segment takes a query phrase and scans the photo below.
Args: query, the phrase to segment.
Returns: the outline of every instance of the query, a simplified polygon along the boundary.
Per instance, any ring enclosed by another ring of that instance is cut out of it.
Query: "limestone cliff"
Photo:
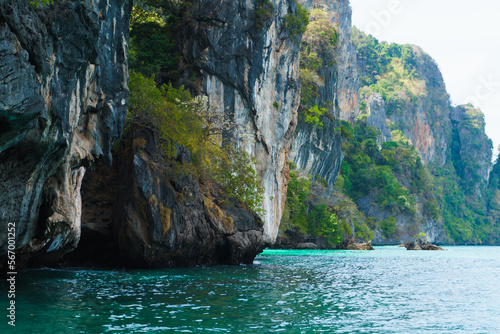
[[[357,118],[359,111],[359,78],[356,65],[356,53],[351,40],[351,10],[348,1],[341,0],[335,1],[310,1],[299,1],[310,9],[318,9],[327,13],[329,22],[336,32],[337,39],[333,49],[323,48],[317,51],[322,61],[322,67],[317,71],[322,80],[322,84],[319,88],[314,103],[327,106],[327,116],[321,118],[322,126],[318,127],[307,123],[300,116],[290,156],[291,160],[304,175],[318,175],[326,180],[329,185],[333,185],[339,172],[342,159],[340,124],[340,120],[347,120],[352,122]],[[313,22],[319,18],[312,15],[309,20]]]
[[[288,192],[290,203],[287,204],[278,241],[274,247],[311,248],[345,248],[351,243],[361,240],[370,240],[374,236],[365,223],[366,217],[358,211],[354,203],[334,187],[344,155],[341,128],[341,121],[354,122],[359,113],[359,92],[360,82],[357,69],[356,52],[352,43],[351,11],[348,0],[326,1],[310,0],[300,2],[310,10],[309,25],[303,36],[301,47],[302,96],[299,111],[299,119],[289,160],[296,166],[296,171],[291,173],[293,182],[301,184],[307,189],[310,182],[311,191],[306,194],[297,189]],[[334,225],[329,226],[337,237],[315,230],[314,224],[329,224],[336,221]],[[305,194],[305,212],[302,212],[293,199],[297,196],[303,198]],[[318,105],[322,114],[317,121],[310,122],[314,117],[314,108],[318,109]],[[320,215],[330,215],[330,223],[316,221]],[[305,181],[312,176],[315,181]],[[385,123],[385,111],[381,117]],[[304,220],[310,220],[304,228]],[[300,175],[298,179],[296,173]]]
[[[16,245],[19,267],[34,254],[32,260],[56,260],[76,246],[80,237],[81,209],[80,186],[86,170],[96,158],[101,157],[111,164],[111,146],[121,134],[126,113],[128,92],[127,79],[128,30],[131,2],[126,0],[108,0],[56,1],[52,4],[35,8],[23,0],[12,0],[0,2],[0,124],[1,128],[0,149],[0,227],[6,229],[8,221],[16,223]],[[5,255],[7,234],[3,229],[0,234],[1,253]]]
[[[395,125],[391,130],[398,129],[410,140],[426,163],[435,161],[442,166],[447,162],[446,153],[449,148],[448,143],[451,133],[451,122],[449,116],[451,111],[450,100],[440,71],[435,61],[419,47],[412,45],[400,45],[381,42],[353,28],[353,39],[357,52],[358,67],[360,72],[362,84],[361,92],[363,104],[368,104],[373,93],[380,93],[384,99],[387,118]]]
[[[410,57],[417,74],[412,84],[411,94],[418,98],[417,103],[406,102],[407,108],[402,112],[397,112],[393,113],[388,117],[391,121],[397,124],[402,124],[398,127],[408,139],[410,139],[424,161],[427,162],[435,161],[442,166],[446,163],[446,153],[448,148],[451,125],[449,114],[451,110],[449,101],[450,97],[446,90],[445,84],[437,64],[434,60],[419,47],[411,46]]]
[[[431,161],[428,167],[433,174],[437,176],[434,181],[441,189],[435,189],[440,207],[441,215],[432,215],[426,214],[426,200],[422,195],[428,195],[432,190],[428,189],[421,193],[416,195],[414,209],[411,213],[405,212],[396,214],[382,208],[375,203],[374,195],[368,196],[358,201],[359,208],[368,216],[374,218],[378,221],[382,221],[391,217],[395,217],[397,228],[395,233],[389,237],[384,235],[380,229],[376,229],[374,243],[382,244],[387,243],[402,243],[412,240],[414,235],[424,231],[427,241],[443,243],[453,240],[466,243],[494,242],[494,237],[482,232],[476,232],[477,236],[471,232],[478,228],[471,221],[473,216],[481,222],[485,217],[487,210],[488,196],[495,197],[487,191],[491,167],[492,149],[492,143],[485,133],[484,115],[480,110],[469,105],[452,107],[448,119],[452,123],[451,134],[445,145],[450,149],[446,153],[447,160],[445,165],[440,168],[440,161]],[[457,234],[454,230],[463,224],[470,233],[468,237]],[[407,187],[409,182],[404,175],[398,175],[398,181]],[[457,224],[455,220],[456,215],[465,215],[464,221]],[[446,190],[449,186],[453,190]]]
[[[487,215],[487,199],[492,197],[487,188],[491,165],[492,143],[486,135],[484,129],[484,114],[470,105],[453,107],[450,102],[441,73],[435,61],[419,47],[411,45],[400,45],[381,42],[353,28],[354,42],[358,52],[358,64],[361,75],[362,87],[361,112],[369,115],[366,123],[387,134],[387,124],[392,129],[390,140],[400,143],[389,143],[388,147],[396,145],[413,145],[424,163],[426,172],[421,174],[423,182],[416,187],[415,178],[393,169],[400,185],[410,190],[413,208],[408,212],[388,212],[375,203],[381,194],[372,193],[357,202],[363,212],[379,221],[388,219],[391,215],[395,219],[397,227],[396,233],[390,237],[381,233],[376,234],[375,242],[394,242],[403,241],[415,232],[425,232],[430,240],[436,242],[452,241],[466,243],[491,242],[496,225]],[[376,122],[373,116],[374,98],[379,95],[378,114],[385,113],[386,123],[378,115]]]
[[[386,107],[383,99],[381,95],[377,93],[373,93],[368,99],[368,110],[367,125],[372,126],[379,130],[380,134],[377,141],[379,145],[384,142],[391,141],[391,132],[387,125]]]
[[[319,177],[324,178],[329,185],[333,185],[339,172],[343,154],[342,151],[342,141],[339,129],[339,123],[337,119],[333,121],[328,118],[324,117],[322,129],[318,129],[314,125],[305,123],[303,119],[299,120],[290,156],[291,161],[296,164],[302,175],[321,176]]]
[[[299,0],[307,8],[321,8],[327,12],[332,25],[334,26],[338,34],[338,41],[336,49],[336,71],[337,73],[335,94],[336,92],[340,116],[341,120],[352,122],[358,117],[359,111],[359,95],[360,83],[357,64],[356,50],[352,42],[352,11],[350,5],[349,0]]]
[[[487,201],[487,210],[488,220],[496,222],[500,221],[500,160],[497,158],[491,170],[490,175],[488,186],[489,194]],[[492,238],[491,243],[498,245],[500,244],[500,227],[497,223],[497,229],[496,238]]]
[[[90,171],[82,187],[82,196],[84,200],[82,231],[81,241],[76,251],[64,258],[71,263],[134,267],[171,267],[204,265],[252,263],[256,255],[262,251],[263,239],[262,221],[254,214],[235,202],[224,203],[214,185],[203,185],[196,177],[178,170],[175,162],[163,159],[157,133],[149,126],[134,124],[120,143],[120,148],[116,153],[115,163],[111,168],[101,165],[94,171]],[[190,162],[190,152],[178,146],[176,161]]]
[[[415,207],[415,212],[407,213],[399,213],[395,214],[389,210],[385,210],[378,205],[372,196],[368,196],[356,202],[359,208],[367,217],[374,218],[376,221],[381,222],[385,221],[391,217],[395,217],[395,231],[390,235],[386,235],[382,229],[377,225],[374,229],[375,233],[372,243],[380,245],[389,244],[401,244],[415,239],[414,236],[422,232],[425,233],[427,241],[433,243],[447,243],[449,240],[443,225],[443,220],[426,214],[424,208],[425,202],[423,198],[417,198]]]
[[[360,82],[356,64],[357,64],[356,51],[352,43],[352,11],[350,7],[349,0],[337,0],[335,1],[322,1],[327,7],[332,23],[336,28],[338,32],[337,61],[336,59],[338,73],[337,80],[337,97],[341,120],[352,122],[359,116],[359,96]]]
[[[288,179],[288,155],[296,123],[300,94],[300,86],[298,60],[299,38],[290,38],[290,32],[285,29],[285,16],[295,14],[297,4],[290,0],[271,0],[272,7],[267,10],[268,16],[258,17],[256,10],[262,1],[225,0],[221,1],[197,1],[190,11],[190,18],[181,29],[182,54],[191,71],[198,70],[202,77],[201,93],[207,95],[211,104],[224,110],[234,122],[248,129],[253,134],[244,149],[256,158],[256,169],[263,182],[265,188],[264,203],[264,239],[270,243],[275,240],[283,210]]]
[[[475,108],[471,105],[456,106],[450,115],[453,126],[453,133],[451,149],[451,157],[458,175],[463,181],[468,191],[468,195],[475,197],[485,205],[484,193],[488,184],[490,171],[492,166],[492,141],[487,136],[485,132],[485,124],[484,115],[479,109]]]
[[[66,259],[84,263],[86,255],[97,250],[135,265],[164,266],[251,262],[264,242],[273,242],[283,210],[288,178],[288,154],[297,119],[300,86],[298,60],[300,35],[285,25],[286,18],[296,15],[297,4],[294,0],[252,1],[196,1],[176,9],[179,19],[174,31],[178,46],[180,85],[195,75],[197,83],[188,87],[196,93],[207,95],[211,105],[225,112],[233,122],[247,129],[251,138],[243,148],[256,158],[256,169],[265,186],[263,227],[259,225],[260,219],[234,202],[230,205],[219,200],[217,190],[206,190],[192,178],[164,178],[163,171],[155,170],[157,142],[143,133],[129,140],[129,151],[123,151],[113,169],[108,169],[101,162],[112,163],[111,147],[121,135],[125,120],[128,96],[128,33],[132,2],[122,0],[98,1],[57,1],[48,5],[33,6],[20,1],[2,1],[0,9],[0,45],[2,57],[0,96],[1,155],[0,200],[2,227],[11,221],[17,224],[16,245],[21,265],[54,263],[76,247],[83,233],[84,237],[78,250]],[[145,139],[147,149],[137,148],[134,139]],[[2,252],[6,249],[6,234],[1,232]],[[90,167],[89,178],[85,181],[84,176]],[[84,204],[80,193],[83,182]]]

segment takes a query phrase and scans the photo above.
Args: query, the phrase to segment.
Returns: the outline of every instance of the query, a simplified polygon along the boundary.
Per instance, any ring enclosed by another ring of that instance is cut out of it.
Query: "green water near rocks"
[[[256,259],[256,265],[248,266],[129,271],[125,272],[94,270],[33,270],[18,274],[16,285],[16,330],[7,326],[6,295],[6,284],[2,283],[2,303],[0,333],[276,333],[500,333],[500,247],[447,247],[448,251],[407,251],[402,247],[378,247],[373,251],[301,251],[267,250]]]

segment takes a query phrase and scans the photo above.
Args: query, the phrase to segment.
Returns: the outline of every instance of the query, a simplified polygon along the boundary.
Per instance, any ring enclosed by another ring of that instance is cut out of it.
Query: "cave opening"
[[[82,181],[81,192],[82,203],[81,226],[81,233],[80,240],[76,249],[65,256],[64,261],[66,264],[79,266],[116,266],[119,258],[119,253],[114,239],[113,226],[113,216],[118,176],[118,172],[115,168],[107,166],[104,161],[98,160],[96,164],[87,169],[85,176]]]

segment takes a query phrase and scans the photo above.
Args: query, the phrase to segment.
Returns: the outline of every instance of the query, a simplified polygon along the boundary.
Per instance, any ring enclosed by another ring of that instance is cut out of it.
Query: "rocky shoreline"
[[[288,230],[282,235],[279,234],[275,243],[266,247],[273,249],[306,250],[304,249],[315,250],[332,250],[336,249],[353,250],[372,250],[374,249],[370,241],[362,243],[357,242],[355,239],[344,239],[343,242],[338,245],[332,245],[323,237],[314,237],[310,235],[305,235],[292,230]]]

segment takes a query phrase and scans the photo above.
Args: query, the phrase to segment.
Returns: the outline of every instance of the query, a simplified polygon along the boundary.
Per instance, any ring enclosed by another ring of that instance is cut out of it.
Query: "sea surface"
[[[156,270],[107,271],[93,269],[35,270],[18,273],[16,285],[16,330],[7,326],[7,302],[6,283],[2,283],[0,333],[351,333],[468,333],[500,334],[500,247],[445,247],[447,251],[406,251],[403,247],[375,247],[375,251],[311,251],[267,250],[256,258],[255,264],[250,266],[227,266]]]

